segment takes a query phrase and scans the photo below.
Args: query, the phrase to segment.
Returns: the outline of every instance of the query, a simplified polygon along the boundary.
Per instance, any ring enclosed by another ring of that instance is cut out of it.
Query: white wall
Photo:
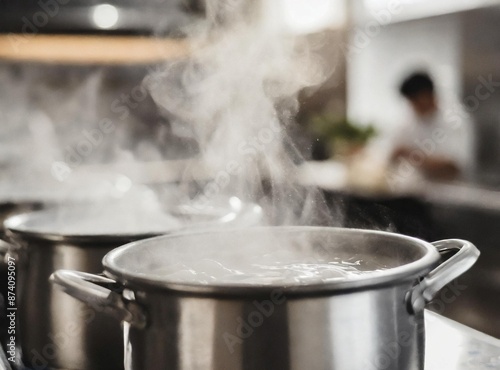
[[[433,16],[453,13],[491,6],[500,5],[500,0],[355,0],[357,11],[354,15],[358,21],[365,21],[375,13],[389,10],[391,7],[399,9],[393,15],[391,22],[397,22]]]
[[[377,35],[374,27],[369,37],[367,24],[359,23],[357,30],[352,31],[349,44],[351,49],[348,59],[348,114],[350,118],[357,121],[376,124],[379,128],[389,130],[398,123],[401,108],[406,104],[398,92],[398,86],[405,76],[417,69],[425,69],[435,76],[438,90],[445,99],[456,99],[462,85],[461,76],[461,18],[459,14],[449,15],[379,26]]]

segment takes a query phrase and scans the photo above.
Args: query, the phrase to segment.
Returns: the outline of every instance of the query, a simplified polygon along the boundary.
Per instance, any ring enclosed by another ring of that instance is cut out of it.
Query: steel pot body
[[[127,370],[194,369],[268,370],[317,369],[354,370],[362,369],[423,370],[424,338],[423,310],[426,303],[446,284],[469,268],[478,257],[478,250],[468,242],[456,240],[438,242],[434,245],[414,239],[386,233],[342,229],[293,227],[272,229],[280,236],[264,249],[273,250],[284,240],[302,256],[328,260],[336,255],[346,259],[348,255],[366,259],[371,256],[388,267],[386,271],[338,282],[302,284],[293,283],[254,285],[223,283],[202,284],[166,278],[154,273],[156,267],[171,263],[168,259],[199,258],[213,258],[209,251],[218,247],[244,260],[254,258],[237,249],[252,239],[260,246],[271,229],[251,231],[237,230],[224,234],[205,233],[149,239],[119,248],[106,256],[104,262],[107,278],[71,271],[58,271],[50,279],[71,295],[112,312],[124,322],[125,360]],[[438,250],[442,252],[452,250],[459,252],[441,265]],[[118,294],[108,289],[113,286],[123,291]],[[304,234],[310,246],[304,247]]]
[[[125,329],[127,370],[147,369],[152,370],[174,369],[289,370],[315,369],[356,370],[361,369],[422,370],[424,361],[424,332],[422,312],[412,316],[406,310],[405,296],[414,283],[407,283],[381,289],[342,295],[296,299],[275,293],[274,300],[270,297],[254,297],[247,299],[223,299],[192,297],[166,297],[161,294],[141,294],[137,302],[147,308],[149,325],[145,330],[126,323]]]
[[[80,241],[59,241],[25,238],[19,235],[10,239],[16,245],[9,251],[9,255],[15,258],[17,279],[16,283],[17,297],[15,304],[17,308],[18,329],[17,344],[21,347],[23,364],[35,369],[101,369],[118,370],[123,368],[123,350],[120,323],[95,310],[92,306],[74,299],[53,288],[49,282],[50,274],[59,269],[66,268],[95,273],[102,271],[101,259],[110,251],[127,241],[121,238],[102,240],[91,238],[86,242]]]
[[[3,222],[11,216],[22,213],[43,208],[45,206],[42,202],[26,201],[5,201],[0,203],[0,237],[4,236],[5,232]],[[7,313],[5,305],[8,293],[8,277],[7,264],[0,263],[0,293],[1,297],[0,310],[0,331],[1,329],[0,341],[4,346],[7,341],[8,333],[7,328],[3,326],[7,323],[6,317]],[[7,244],[0,240],[0,256],[6,253],[8,246]]]

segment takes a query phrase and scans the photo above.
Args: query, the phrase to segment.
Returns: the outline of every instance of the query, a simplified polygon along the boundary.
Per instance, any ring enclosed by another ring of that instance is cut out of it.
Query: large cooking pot
[[[48,282],[49,276],[58,269],[73,269],[97,274],[102,271],[101,260],[109,251],[128,242],[193,227],[219,227],[238,224],[253,225],[260,219],[260,210],[257,206],[237,201],[231,197],[224,212],[207,207],[205,214],[198,210],[196,214],[188,208],[179,206],[175,215],[161,214],[149,210],[114,208],[106,203],[101,209],[82,207],[48,210],[15,216],[5,221],[10,246],[8,252],[16,261],[17,315],[19,326],[16,342],[21,348],[23,362],[34,369],[123,370],[123,348],[119,323],[111,320],[93,307],[79,302],[55,289]]]
[[[5,231],[2,223],[8,218],[14,215],[36,210],[41,209],[45,206],[42,202],[38,202],[33,200],[20,200],[14,201],[9,199],[9,200],[0,201],[0,237],[3,237]],[[8,330],[5,324],[7,323],[6,317],[7,313],[5,305],[8,293],[8,265],[0,262],[0,332],[1,330],[0,339],[1,344],[3,345],[7,342],[6,338],[8,337]],[[0,240],[0,250],[4,250],[8,247],[4,242]]]
[[[73,271],[57,271],[50,279],[69,294],[103,311],[111,312],[124,322],[125,360],[127,370],[187,370],[197,369],[266,370],[312,369],[356,370],[363,369],[422,370],[424,353],[423,308],[440,289],[472,266],[478,257],[479,251],[469,242],[460,240],[445,240],[431,244],[414,238],[383,232],[348,229],[301,227],[279,227],[241,230],[211,231],[165,236],[132,243],[114,250],[106,255],[103,261],[105,277]],[[441,263],[440,253],[458,251],[450,258]]]

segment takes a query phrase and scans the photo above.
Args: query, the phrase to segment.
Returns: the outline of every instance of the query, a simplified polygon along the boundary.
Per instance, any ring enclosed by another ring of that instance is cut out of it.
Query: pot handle
[[[20,258],[18,258],[19,250],[15,250],[12,243],[11,245],[6,239],[5,239],[0,236],[0,263],[7,264],[7,257],[11,257],[17,260]]]
[[[458,239],[449,239],[432,243],[440,254],[443,254],[452,251],[457,251],[457,253],[430,272],[413,289],[410,294],[409,302],[412,312],[419,312],[423,310],[426,304],[430,302],[441,289],[471,268],[477,260],[480,254],[479,250],[471,243],[467,241]]]
[[[10,245],[5,241],[1,239],[0,240],[0,259],[3,260],[7,254],[8,254],[10,249]]]
[[[122,321],[126,321],[135,327],[142,328],[146,327],[146,317],[142,309],[135,302],[125,299],[122,294],[123,287],[114,280],[103,276],[82,272],[67,270],[58,270],[51,275],[49,279],[51,283],[60,287],[67,294],[89,305],[98,312],[103,312],[111,314]]]

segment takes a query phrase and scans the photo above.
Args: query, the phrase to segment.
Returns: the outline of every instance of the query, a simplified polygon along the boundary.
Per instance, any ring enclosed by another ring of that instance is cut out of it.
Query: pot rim
[[[29,212],[11,216],[4,221],[4,226],[8,239],[17,237],[22,240],[42,242],[67,243],[98,246],[104,244],[109,244],[120,245],[124,243],[129,243],[141,239],[156,237],[172,231],[168,230],[162,232],[121,233],[123,234],[113,233],[79,234],[69,233],[68,234],[52,232],[45,232],[25,229],[20,226],[33,217],[52,211],[50,210],[42,210],[40,211]]]
[[[183,232],[136,241],[126,244],[107,253],[103,259],[104,273],[121,284],[126,288],[141,290],[157,290],[184,294],[228,296],[245,296],[268,295],[276,292],[288,295],[312,295],[370,289],[383,286],[399,284],[403,282],[413,281],[423,277],[438,265],[441,257],[435,247],[430,243],[417,238],[395,233],[373,230],[332,227],[302,226],[268,226],[266,227],[252,227],[253,232],[265,231],[271,229],[287,230],[316,231],[332,231],[353,234],[374,235],[400,240],[402,244],[411,244],[418,247],[425,252],[422,257],[412,262],[396,267],[329,283],[316,283],[304,285],[269,285],[227,284],[204,284],[170,282],[157,278],[145,277],[118,266],[113,262],[121,253],[138,245],[164,239],[178,238],[188,235],[205,234],[225,232],[249,231],[249,229],[236,228],[221,230],[204,230]]]
[[[186,232],[194,228],[203,229],[213,228],[226,222],[237,222],[246,217],[253,215],[257,217],[262,210],[257,204],[250,202],[242,202],[240,208],[228,208],[228,214],[211,220],[177,225],[171,225],[162,229],[156,227],[137,232],[105,232],[85,233],[46,231],[41,231],[36,228],[25,227],[26,223],[38,217],[44,217],[56,214],[62,208],[50,208],[25,212],[8,217],[3,223],[4,228],[8,239],[13,238],[30,241],[58,243],[69,243],[79,245],[113,245],[117,247],[127,243],[155,237]],[[88,209],[89,206],[77,206],[73,209]],[[224,220],[229,216],[235,216],[228,221]]]

